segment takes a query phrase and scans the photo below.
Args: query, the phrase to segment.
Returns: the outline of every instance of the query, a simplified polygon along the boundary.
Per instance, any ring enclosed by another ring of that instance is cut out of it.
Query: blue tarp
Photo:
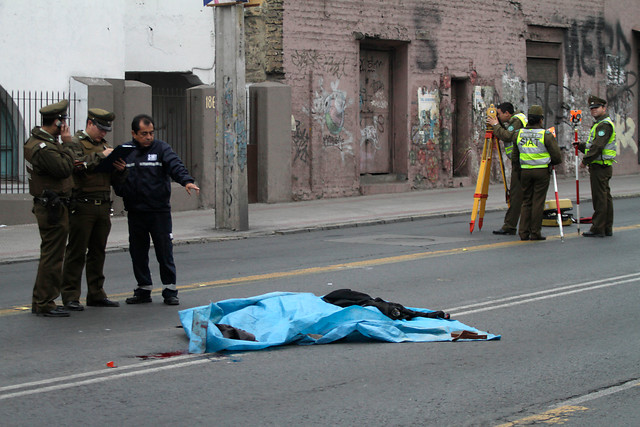
[[[417,317],[410,320],[393,320],[383,314],[375,307],[352,306],[344,308],[325,302],[322,298],[310,293],[275,292],[249,298],[224,300],[204,306],[181,310],[178,315],[190,341],[189,353],[217,352],[223,350],[257,350],[269,347],[293,343],[302,345],[330,343],[343,338],[360,339],[365,338],[388,342],[425,342],[454,340],[451,334],[456,331],[468,331],[487,336],[485,340],[498,340],[500,336],[487,333],[454,320]],[[224,338],[216,324],[229,325],[253,334],[257,341]],[[406,307],[416,311],[429,312],[433,310]]]

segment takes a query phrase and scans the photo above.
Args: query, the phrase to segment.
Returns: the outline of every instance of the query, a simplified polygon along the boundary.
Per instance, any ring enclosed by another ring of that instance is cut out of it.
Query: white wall
[[[128,71],[175,71],[192,72],[200,78],[204,84],[214,83],[214,16],[212,7],[204,7],[201,0],[139,0],[127,2],[124,26],[127,39],[125,60]]]
[[[214,44],[213,33],[213,8],[202,6],[202,0],[27,0],[0,0],[0,51],[3,55],[0,70],[0,85],[6,90],[68,91],[71,76],[107,78],[124,78],[125,71],[193,71],[205,83],[213,83]]]

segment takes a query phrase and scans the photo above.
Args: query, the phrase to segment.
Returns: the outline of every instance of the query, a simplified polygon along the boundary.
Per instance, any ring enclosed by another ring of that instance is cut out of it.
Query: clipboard
[[[119,159],[125,159],[136,147],[135,145],[127,143],[115,147],[113,151],[94,168],[93,172],[110,172],[114,170],[113,163]]]

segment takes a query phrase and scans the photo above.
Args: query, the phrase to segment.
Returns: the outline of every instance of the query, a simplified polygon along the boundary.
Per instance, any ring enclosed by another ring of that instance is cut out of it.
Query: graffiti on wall
[[[581,77],[583,73],[590,76],[595,76],[598,70],[610,72],[613,76],[630,64],[632,52],[631,44],[625,35],[619,21],[613,25],[606,23],[603,17],[596,18],[590,17],[581,22],[574,20],[566,34],[565,51],[567,71],[570,77],[576,76]],[[615,56],[610,57],[604,52],[617,52]]]
[[[344,128],[345,118],[347,108],[352,104],[352,100],[349,100],[346,92],[339,89],[340,79],[330,83],[331,90],[327,91],[324,87],[324,79],[320,77],[319,82],[320,90],[315,92],[313,100],[312,113],[314,120],[320,124],[322,128],[322,146],[326,148],[335,148],[339,150],[344,163],[346,154],[353,155],[353,134]]]
[[[440,164],[440,168],[447,177],[452,175],[452,135],[451,135],[453,111],[454,108],[449,97],[443,97],[440,103],[440,151],[441,155]]]
[[[360,145],[362,146],[366,143],[372,144],[374,152],[381,149],[378,132],[384,133],[384,116],[380,115],[373,115],[371,118],[372,124],[365,124],[364,122],[365,118],[361,118],[361,126],[360,133],[361,131]]]
[[[412,145],[409,155],[410,164],[417,167],[417,172],[415,176],[413,185],[417,188],[425,185],[427,181],[434,183],[439,179],[438,144],[440,137],[440,95],[437,89],[430,91],[425,88],[419,88],[417,93],[418,97],[418,124],[412,127],[411,137]]]
[[[294,66],[301,70],[311,69],[315,71],[322,71],[327,74],[339,79],[343,77],[346,73],[346,67],[347,61],[346,56],[341,58],[335,56],[329,53],[318,52],[317,50],[295,50],[292,54],[291,59]]]
[[[432,34],[436,33],[441,23],[441,16],[440,12],[435,6],[431,4],[427,6],[419,6],[414,10],[412,14],[416,31],[414,39],[412,43],[415,47],[416,53],[416,64],[419,70],[424,71],[430,71],[435,69],[438,63],[438,51],[436,43],[433,39]]]
[[[299,160],[307,165],[309,158],[308,148],[309,144],[309,134],[306,128],[302,124],[299,120],[295,120],[295,129],[292,134],[292,139],[294,147],[295,153],[294,159],[293,161],[294,163]]]
[[[502,101],[511,102],[514,106],[523,105],[525,104],[525,100],[524,96],[525,92],[524,87],[524,81],[517,76],[513,64],[506,64],[506,65],[502,75]]]
[[[623,148],[630,148],[636,155],[638,152],[638,147],[634,139],[636,129],[636,125],[634,121],[629,117],[625,119],[620,115],[615,116],[616,141],[618,145],[617,150],[619,154]]]
[[[595,77],[599,70],[606,78],[606,98],[608,102],[608,110],[616,124],[617,139],[619,143],[619,149],[628,148],[637,154],[638,150],[637,144],[634,139],[637,127],[633,115],[635,104],[634,92],[638,89],[638,75],[633,70],[629,70],[632,56],[632,45],[625,33],[620,22],[610,23],[605,21],[603,17],[596,18],[590,17],[583,21],[573,21],[567,33],[565,46],[566,64],[568,79],[575,76],[580,77],[584,74]],[[585,90],[577,97],[582,101],[579,105],[584,105],[589,94],[594,91]]]

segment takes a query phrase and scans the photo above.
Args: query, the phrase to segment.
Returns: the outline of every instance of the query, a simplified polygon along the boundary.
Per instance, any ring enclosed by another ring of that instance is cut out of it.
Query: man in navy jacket
[[[123,198],[125,209],[128,213],[128,222],[130,253],[137,285],[133,297],[125,299],[128,304],[152,303],[151,292],[153,286],[149,266],[150,237],[153,242],[163,287],[162,295],[166,305],[179,305],[178,292],[176,286],[176,270],[173,257],[172,240],[172,224],[170,200],[171,192],[171,179],[184,186],[189,196],[194,189],[199,195],[199,188],[178,156],[166,142],[154,139],[154,122],[150,116],[142,114],[135,117],[132,122],[132,135],[135,148],[125,158],[128,175],[126,181],[120,185],[114,187],[116,194]]]

